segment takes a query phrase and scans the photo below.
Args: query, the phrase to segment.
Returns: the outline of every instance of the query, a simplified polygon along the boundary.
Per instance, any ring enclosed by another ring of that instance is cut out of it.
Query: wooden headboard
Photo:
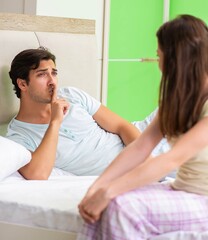
[[[16,114],[19,104],[19,100],[16,96],[13,90],[13,86],[9,77],[8,73],[10,66],[12,60],[16,54],[25,49],[32,48],[37,48],[41,46],[47,47],[56,57],[56,62],[59,74],[59,86],[74,86],[84,90],[99,100],[101,95],[101,80],[98,75],[98,63],[97,48],[95,32],[95,20],[76,19],[56,17],[34,16],[19,14],[10,14],[0,13],[0,68],[0,107],[1,111],[0,116],[0,129],[2,124],[7,124],[10,119]]]

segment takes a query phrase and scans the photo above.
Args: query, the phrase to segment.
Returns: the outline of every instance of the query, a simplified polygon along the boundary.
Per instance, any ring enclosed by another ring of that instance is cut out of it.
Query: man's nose
[[[52,74],[48,74],[48,80],[49,84],[54,83],[55,82],[55,78]]]

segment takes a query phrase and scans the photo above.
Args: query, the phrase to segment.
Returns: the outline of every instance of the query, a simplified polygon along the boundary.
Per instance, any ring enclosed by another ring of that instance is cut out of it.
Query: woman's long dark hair
[[[159,107],[159,121],[161,130],[164,136],[169,137],[177,136],[184,133],[194,125],[197,121],[201,112],[203,104],[207,98],[207,91],[205,91],[205,79],[208,72],[208,29],[206,24],[201,19],[188,15],[180,15],[180,16],[171,21],[167,22],[161,26],[157,32],[158,44],[163,54],[162,77],[160,86]]]

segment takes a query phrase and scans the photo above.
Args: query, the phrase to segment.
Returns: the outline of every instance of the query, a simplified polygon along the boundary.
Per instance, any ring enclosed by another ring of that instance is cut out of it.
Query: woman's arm
[[[96,181],[93,185],[92,187],[95,187],[97,185],[104,184],[113,180],[119,177],[133,169],[139,165],[146,159],[150,156],[151,153],[154,148],[162,138],[162,135],[159,128],[159,125],[157,115],[154,120],[152,122],[145,130],[141,135],[141,136],[134,141],[125,148],[123,150],[107,168]]]
[[[158,126],[158,121],[157,116],[152,122],[146,129],[139,138],[138,138],[133,142],[126,147],[115,159],[106,169],[101,175],[93,184],[89,189],[87,193],[79,205],[80,214],[86,219],[88,218],[88,214],[86,217],[84,209],[88,201],[92,196],[94,194],[100,189],[108,187],[110,183],[124,175],[141,164],[146,158],[148,158],[152,150],[162,137],[161,133]]]
[[[97,112],[93,115],[94,120],[99,124],[99,126],[106,130],[106,131],[114,133],[120,136],[120,137],[125,145],[127,145],[140,136],[140,132],[135,126],[119,116],[113,112],[103,105],[101,105]]]
[[[119,177],[115,178],[107,184],[97,188],[93,195],[88,198],[84,199],[80,208],[80,212],[83,217],[86,221],[93,222],[99,219],[101,213],[105,208],[108,204],[110,200],[121,194],[139,187],[142,187],[155,181],[157,181],[171,171],[177,168],[187,161],[208,145],[208,140],[207,136],[208,128],[208,116],[200,121],[191,129],[185,134],[179,138],[172,149],[168,152],[159,156],[154,158],[148,159],[139,165],[135,168],[125,173]],[[134,149],[130,146],[125,149],[117,158],[118,160],[120,157],[121,162],[125,157],[131,161],[135,158],[138,153],[135,148],[140,147],[135,145]]]
[[[197,154],[200,151],[204,148],[208,146],[208,140],[207,136],[208,130],[208,116],[200,121],[186,133],[177,140],[173,147],[170,151],[166,153],[153,158],[148,159],[136,168],[111,182],[108,188],[109,197],[112,199],[118,195],[136,188],[144,186],[158,180],[167,174],[171,171],[177,168]],[[130,153],[128,156],[131,157]]]
[[[146,158],[148,158],[153,148],[155,147],[162,137],[162,135],[159,129],[158,120],[157,115],[152,122],[145,130],[141,135],[141,136],[134,141],[125,148],[123,150],[107,168],[93,184],[89,189],[87,193],[79,205],[79,210],[81,215],[86,221],[91,222],[97,220],[98,213],[96,211],[96,217],[94,220],[89,214],[90,212],[95,213],[94,211],[91,211],[91,206],[95,206],[93,207],[99,206],[99,210],[102,209],[100,212],[105,208],[110,200],[105,198],[104,190],[105,188],[106,194],[110,184],[117,180],[119,181],[120,178],[134,169],[144,162]],[[102,195],[102,199],[98,197]]]

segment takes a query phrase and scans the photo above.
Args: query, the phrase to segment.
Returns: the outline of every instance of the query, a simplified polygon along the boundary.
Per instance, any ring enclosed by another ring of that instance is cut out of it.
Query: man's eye
[[[46,73],[40,73],[39,72],[38,77],[41,77],[46,76]]]

